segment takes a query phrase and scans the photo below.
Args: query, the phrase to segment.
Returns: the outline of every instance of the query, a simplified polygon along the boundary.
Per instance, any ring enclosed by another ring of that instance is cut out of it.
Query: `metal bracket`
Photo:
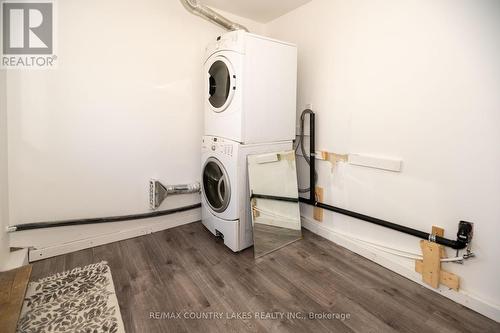
[[[150,204],[150,208],[153,210],[157,209],[165,199],[167,197],[168,193],[167,188],[157,180],[153,179],[152,178],[149,182],[149,190]]]

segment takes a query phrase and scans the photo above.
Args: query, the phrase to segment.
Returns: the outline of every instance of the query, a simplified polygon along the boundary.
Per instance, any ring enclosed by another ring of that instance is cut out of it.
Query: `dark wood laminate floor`
[[[235,255],[198,223],[193,223],[153,234],[106,245],[36,262],[33,267],[32,280],[76,267],[104,260],[110,265],[126,332],[366,332],[500,332],[499,324],[349,251],[305,230],[303,239],[258,260],[253,259],[252,248]],[[227,319],[227,316],[238,312],[255,316],[255,312],[315,313],[349,313],[351,318],[345,320],[331,319],[314,320],[306,319]],[[184,313],[188,316],[213,312],[223,312],[222,320],[198,319],[183,319]],[[150,319],[150,311],[167,313],[181,312],[181,319]]]

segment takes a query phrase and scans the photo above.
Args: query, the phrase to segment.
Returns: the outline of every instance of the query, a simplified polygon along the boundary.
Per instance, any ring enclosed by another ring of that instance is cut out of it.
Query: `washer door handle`
[[[221,188],[222,183],[223,185],[224,177],[221,177],[218,182],[217,188],[218,196],[222,203],[224,203],[224,198],[222,197]]]

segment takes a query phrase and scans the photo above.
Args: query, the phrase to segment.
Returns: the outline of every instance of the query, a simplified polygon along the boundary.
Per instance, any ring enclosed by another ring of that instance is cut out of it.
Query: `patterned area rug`
[[[29,333],[34,332],[66,332],[85,333],[89,332],[96,333],[101,332],[120,333],[125,332],[115,292],[110,270],[105,261],[50,276],[29,284],[17,328],[17,332]]]

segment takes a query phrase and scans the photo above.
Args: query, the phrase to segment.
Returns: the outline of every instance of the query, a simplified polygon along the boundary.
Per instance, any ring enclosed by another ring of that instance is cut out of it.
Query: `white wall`
[[[149,211],[148,194],[148,179],[156,177],[166,184],[186,183],[200,180],[200,141],[202,134],[202,93],[203,85],[202,64],[205,45],[224,31],[212,24],[187,12],[178,0],[149,0],[145,1],[121,0],[66,0],[58,2],[58,68],[54,70],[36,71],[12,71],[8,72],[9,167],[10,225],[40,221],[141,213]],[[133,227],[138,221],[110,226],[84,226],[73,232],[65,229],[15,234],[15,245],[28,245],[32,241],[44,245],[98,235],[102,230],[119,232],[123,228]],[[199,202],[199,195],[171,196],[161,208],[173,207]],[[236,18],[254,31],[260,32],[263,26],[245,19]],[[29,235],[30,240],[22,239],[21,234]]]
[[[7,261],[9,249],[8,238],[4,228],[8,225],[8,215],[7,170],[7,123],[6,100],[5,92],[6,94],[5,80],[6,78],[5,71],[0,70],[0,271]]]
[[[319,184],[326,188],[326,202],[426,230],[435,224],[445,227],[447,237],[454,238],[459,219],[475,221],[474,250],[478,257],[461,266],[448,264],[446,269],[461,275],[463,291],[494,309],[500,309],[500,269],[498,264],[500,220],[500,152],[497,145],[500,140],[499,64],[499,1],[403,0],[342,1],[316,0],[270,23],[266,28],[271,36],[298,43],[299,49],[298,108],[310,102],[318,115],[318,148],[331,151],[367,153],[403,158],[403,172],[399,174],[341,164],[331,175],[329,164],[321,164]],[[148,208],[147,180],[154,175],[166,183],[183,183],[199,179],[199,139],[202,133],[202,89],[201,60],[205,43],[223,30],[190,14],[176,0],[122,0],[104,1],[58,0],[59,37],[59,68],[51,71],[9,71],[7,79],[10,224],[38,221],[146,212]],[[414,238],[341,216],[327,213],[322,232],[343,232],[417,252],[419,242]],[[44,231],[44,246],[100,233],[100,226],[84,226],[77,231]],[[169,198],[163,208],[199,201],[198,196]],[[412,269],[412,262],[387,256],[387,261]],[[104,227],[110,232],[133,226],[136,222]],[[255,32],[263,32],[263,26],[239,18]]]
[[[462,294],[444,291],[447,296],[500,320],[500,243],[497,238],[500,233],[500,126],[500,1],[406,0],[336,1],[332,0],[315,0],[266,25],[267,35],[297,43],[299,52],[298,108],[302,110],[307,103],[312,103],[317,115],[317,149],[343,153],[360,153],[399,158],[403,159],[403,171],[398,173],[341,164],[331,173],[330,164],[319,161],[319,185],[326,189],[326,202],[430,232],[432,224],[445,227],[447,237],[455,239],[459,219],[475,222],[473,249],[478,256],[462,265],[445,264],[444,269],[457,273],[462,279]],[[347,217],[326,213],[325,222],[313,226],[316,232],[332,237],[339,232],[351,234],[364,239],[420,253],[418,239]],[[414,277],[412,261],[378,253],[372,257],[390,267],[404,267],[403,274]],[[303,206],[303,215],[311,218],[311,210]],[[302,173],[301,182],[307,183],[307,174]]]

